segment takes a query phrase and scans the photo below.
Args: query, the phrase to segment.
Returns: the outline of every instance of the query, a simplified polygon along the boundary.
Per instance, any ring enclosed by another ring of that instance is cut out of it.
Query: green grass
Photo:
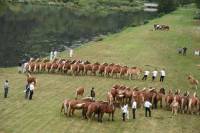
[[[123,65],[134,66],[139,66],[146,70],[146,69],[153,70],[153,67],[146,67],[147,64],[161,68],[166,68],[167,74],[166,81],[162,84],[157,81],[153,83],[149,80],[146,83],[140,80],[132,81],[127,80],[106,78],[90,76],[79,76],[75,77],[58,74],[45,74],[35,75],[39,81],[32,101],[24,100],[24,94],[23,92],[26,81],[25,75],[16,73],[16,68],[4,68],[0,69],[0,79],[2,84],[5,79],[9,80],[11,86],[8,99],[4,99],[0,96],[0,133],[55,133],[86,132],[90,133],[95,132],[109,133],[116,132],[122,133],[132,132],[139,133],[143,132],[154,133],[199,133],[200,129],[200,116],[192,115],[186,115],[179,114],[175,117],[171,117],[171,112],[161,109],[153,110],[153,118],[145,118],[143,110],[139,109],[137,112],[137,120],[129,120],[126,122],[122,122],[120,110],[117,109],[114,122],[107,122],[108,115],[104,115],[103,123],[98,123],[95,121],[82,120],[79,110],[75,112],[75,116],[67,119],[64,115],[60,114],[60,109],[62,101],[66,98],[75,98],[75,88],[83,85],[86,89],[85,96],[89,95],[90,88],[94,86],[96,91],[98,100],[105,100],[106,93],[114,83],[123,84],[131,87],[136,86],[142,87],[147,86],[153,86],[158,87],[162,86],[168,88],[185,90],[190,87],[187,81],[186,74],[190,73],[199,79],[200,75],[198,68],[197,70],[196,64],[200,64],[199,57],[193,56],[193,49],[200,47],[200,34],[199,25],[192,19],[196,10],[196,9],[190,6],[189,7],[181,8],[176,11],[161,18],[153,20],[148,24],[143,26],[132,28],[128,28],[121,32],[107,37],[102,42],[92,42],[75,50],[75,58],[85,59],[94,62],[98,61],[102,63],[105,62],[112,63],[119,63]],[[157,32],[151,31],[153,23],[158,23],[170,25],[171,30],[168,32]],[[177,54],[175,49],[178,47],[182,47],[185,46],[189,47],[188,56],[184,57]],[[67,57],[68,53],[66,52],[62,52],[59,57]],[[190,89],[190,93],[196,90]],[[198,95],[200,95],[200,91],[198,89]]]

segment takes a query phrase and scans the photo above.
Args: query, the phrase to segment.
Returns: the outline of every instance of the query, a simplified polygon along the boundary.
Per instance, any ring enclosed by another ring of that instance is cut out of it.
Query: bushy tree
[[[195,2],[198,8],[200,8],[200,0],[195,0]]]

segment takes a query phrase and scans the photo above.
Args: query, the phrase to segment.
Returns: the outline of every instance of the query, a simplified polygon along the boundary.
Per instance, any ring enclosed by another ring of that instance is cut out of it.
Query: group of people
[[[51,51],[50,54],[50,61],[56,58],[57,57],[57,53],[58,53],[56,49],[55,51]]]
[[[166,75],[165,69],[162,69],[160,72],[160,82],[163,82]],[[153,82],[156,78],[158,74],[158,72],[156,68],[152,73],[152,80]],[[150,73],[150,71],[146,70],[145,72],[144,70],[144,75],[142,79],[143,80],[147,80],[148,77]]]
[[[184,55],[182,56],[186,56],[187,48],[185,47],[181,48],[179,48],[177,49],[178,53]]]
[[[34,82],[31,83],[26,85],[24,92],[25,92],[25,99],[27,99],[32,100],[33,94],[35,87],[34,86]],[[8,97],[9,87],[10,89],[9,84],[8,80],[5,80],[4,84],[3,88],[4,86],[4,98],[7,98]]]
[[[147,116],[151,117],[151,108],[152,104],[151,103],[149,100],[146,100],[144,103],[145,113],[145,117],[149,117]],[[128,104],[125,104],[122,108],[121,106],[122,114],[122,120],[125,121],[127,117],[128,120],[129,118]],[[133,117],[131,118],[135,119],[136,118],[136,114],[137,104],[135,100],[133,98],[132,101],[132,106],[131,104],[132,111],[132,115]]]

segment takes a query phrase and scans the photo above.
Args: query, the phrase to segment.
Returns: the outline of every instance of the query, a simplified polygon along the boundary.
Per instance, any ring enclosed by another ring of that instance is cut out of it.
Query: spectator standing
[[[70,49],[69,52],[70,59],[71,58],[73,57],[73,49]]]
[[[30,89],[29,100],[32,100],[32,95],[33,97],[35,87],[34,86],[34,82],[32,82],[29,87]]]
[[[132,111],[133,119],[135,119],[135,113],[137,108],[137,104],[135,100],[133,98],[132,103]]]
[[[4,84],[4,98],[7,98],[9,88],[9,84],[7,79]]]
[[[25,88],[25,99],[27,99],[29,95],[30,89],[30,85],[28,83]]]
[[[122,108],[121,106],[122,112],[122,118],[124,122],[126,118],[126,114],[128,117],[127,113],[128,115],[128,104],[125,104]]]
[[[165,70],[163,68],[160,72],[161,74],[160,78],[160,82],[163,82],[166,75]]]
[[[152,104],[148,101],[150,100],[146,100],[144,104],[145,110],[145,117],[147,117],[147,111],[149,113],[149,117],[151,117],[151,108]]]
[[[144,75],[142,79],[142,80],[146,80],[150,72],[147,70],[144,72]]]
[[[50,61],[54,58],[54,54],[53,56],[54,52],[52,50],[50,53]]]
[[[152,81],[154,81],[157,76],[158,72],[156,68],[152,73]]]
[[[90,96],[91,96],[94,101],[95,99],[95,94],[94,87],[92,87]]]
[[[183,49],[183,55],[186,56],[187,48],[185,46]]]
[[[53,54],[55,56],[53,57],[54,59],[57,58],[57,50],[55,50]]]

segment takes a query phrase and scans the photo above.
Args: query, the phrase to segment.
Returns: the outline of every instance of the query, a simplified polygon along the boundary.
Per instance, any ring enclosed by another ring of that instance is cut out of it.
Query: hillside
[[[24,100],[24,91],[26,75],[16,73],[17,68],[12,68],[0,69],[0,80],[3,82],[7,78],[10,82],[11,88],[8,99],[4,99],[0,96],[0,132],[5,133],[61,133],[80,132],[78,133],[92,132],[113,133],[111,132],[122,133],[132,132],[139,133],[181,133],[199,133],[200,129],[199,124],[200,126],[199,116],[184,114],[179,114],[175,117],[172,117],[171,112],[167,111],[164,109],[153,110],[152,114],[153,118],[145,118],[143,109],[138,109],[137,112],[136,121],[131,119],[123,123],[121,119],[121,113],[119,109],[117,109],[114,122],[107,121],[108,115],[104,114],[103,124],[98,123],[94,120],[88,121],[82,119],[80,111],[75,111],[75,116],[69,118],[59,113],[62,101],[66,98],[75,98],[75,88],[83,85],[86,89],[85,96],[88,96],[92,86],[94,86],[97,94],[97,100],[105,100],[106,92],[110,89],[113,84],[124,84],[131,87],[138,86],[141,88],[146,86],[163,87],[167,89],[172,88],[173,90],[177,89],[181,89],[182,92],[190,87],[187,81],[187,74],[190,73],[199,79],[200,75],[200,70],[197,69],[196,65],[200,63],[200,57],[193,56],[193,50],[200,47],[200,23],[192,19],[197,9],[193,6],[186,6],[160,18],[156,19],[145,25],[137,27],[131,27],[123,30],[122,32],[105,37],[101,42],[90,42],[81,47],[75,49],[75,59],[79,59],[88,60],[92,62],[99,62],[118,63],[124,65],[141,67],[145,70],[153,70],[155,67],[159,69],[166,68],[167,76],[164,83],[148,81],[134,80],[132,81],[119,79],[105,78],[97,76],[79,76],[75,77],[67,75],[57,74],[37,74],[38,83],[37,88],[33,97],[33,101],[28,101]],[[154,23],[166,24],[170,26],[170,31],[152,31]],[[178,55],[176,49],[185,46],[188,48],[188,55],[184,57],[185,56]],[[69,58],[66,51],[59,54],[60,57]],[[194,89],[188,89],[191,93],[195,91]],[[198,95],[200,95],[200,91],[197,89]],[[153,67],[146,66],[148,65],[153,66]]]
[[[127,27],[131,25],[138,25],[143,23],[147,18],[142,9],[143,1],[137,2],[139,1],[129,2],[128,0],[118,1],[110,1],[106,0],[102,1],[87,0],[81,0],[77,2],[68,1],[63,6],[61,2],[55,2],[58,4],[48,4],[48,0],[25,0],[19,3],[17,2],[10,2],[6,1],[0,1],[0,24],[2,28],[0,28],[0,67],[11,66],[15,66],[20,60],[29,58],[33,56],[38,57],[43,57],[47,55],[50,51],[56,49],[60,51],[64,51],[64,46],[74,47],[83,43],[88,42],[97,36],[104,35],[111,33],[119,32],[122,28]],[[8,50],[11,54],[6,54]],[[3,61],[6,57],[7,61]]]

